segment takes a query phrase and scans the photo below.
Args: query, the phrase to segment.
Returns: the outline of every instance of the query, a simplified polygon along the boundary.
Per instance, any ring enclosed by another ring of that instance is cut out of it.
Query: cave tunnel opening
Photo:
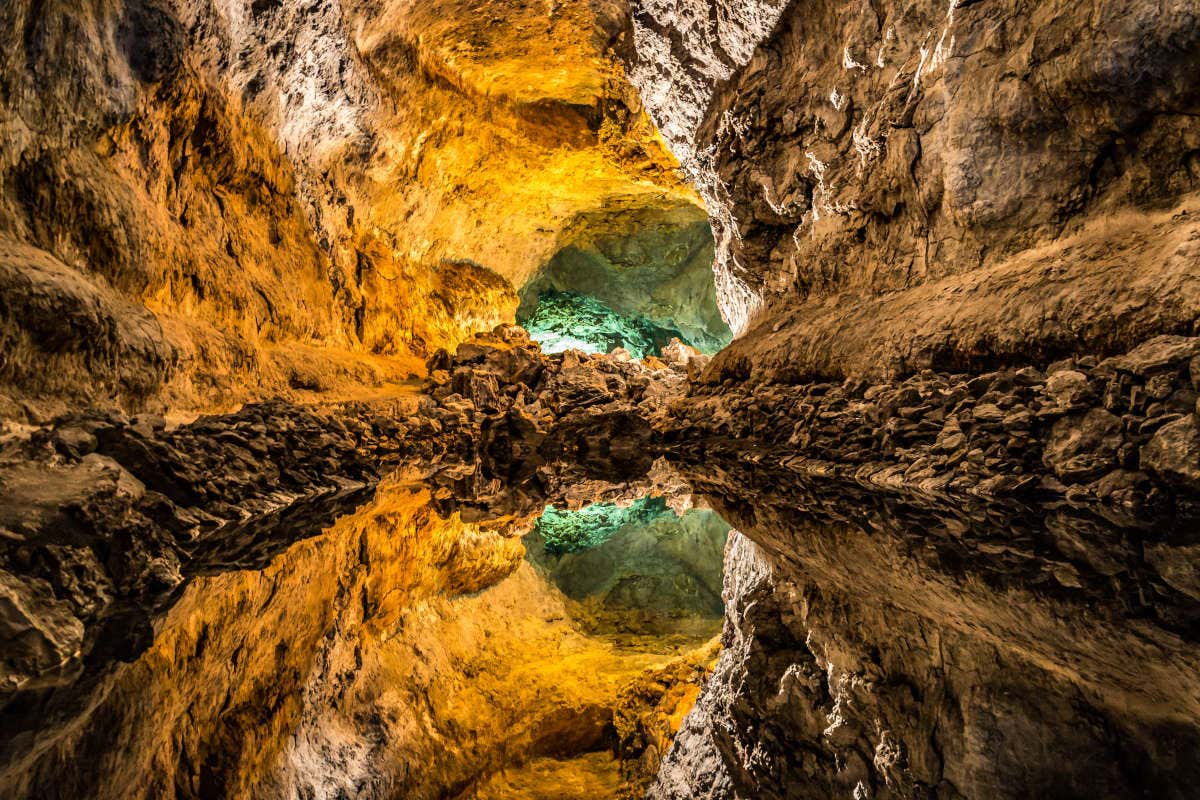
[[[712,268],[714,247],[711,227],[702,209],[688,204],[665,208],[605,209],[578,216],[564,234],[565,244],[521,287],[517,320],[548,353],[572,349],[604,354],[622,346],[636,358],[659,354],[662,348],[676,338],[704,353],[714,353],[732,340],[732,332],[720,313]]]
[[[722,589],[723,554],[730,527],[714,510],[680,507],[661,497],[649,496],[625,504],[596,503],[574,511],[548,507],[523,541],[527,557],[574,605],[578,620],[594,635],[630,635],[657,639],[660,644],[702,641],[720,633],[724,612]]]

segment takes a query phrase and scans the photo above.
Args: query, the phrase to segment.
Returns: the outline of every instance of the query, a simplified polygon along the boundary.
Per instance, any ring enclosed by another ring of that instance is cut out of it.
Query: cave
[[[548,353],[574,348],[593,353],[607,353],[619,347],[629,351],[634,358],[658,354],[674,338],[706,355],[716,353],[733,338],[718,308],[713,270],[714,246],[711,227],[701,208],[684,207],[667,214],[653,212],[613,214],[591,213],[573,221],[567,230],[581,230],[521,287],[516,319]]]
[[[109,0],[77,3],[7,0],[0,7],[8,48],[0,63],[0,798],[31,800],[1193,800],[1200,780],[1200,20],[1189,3],[924,0],[812,3],[763,0]]]

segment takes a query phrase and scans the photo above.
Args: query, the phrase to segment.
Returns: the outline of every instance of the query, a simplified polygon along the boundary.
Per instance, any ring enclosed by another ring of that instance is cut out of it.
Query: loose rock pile
[[[682,344],[664,349],[664,359],[634,360],[621,349],[605,355],[590,355],[572,351],[546,356],[519,326],[501,326],[461,344],[453,355],[441,350],[429,360],[430,379],[427,390],[437,405],[431,413],[447,431],[456,431],[461,442],[478,442],[478,453],[491,473],[519,483],[550,462],[574,463],[587,475],[622,480],[645,473],[660,449],[654,430],[665,421],[667,406],[686,391],[689,370],[697,373],[707,359]]]
[[[788,465],[800,471],[849,478],[872,484],[934,492],[965,492],[986,496],[1046,493],[1082,500],[1100,500],[1133,516],[1197,508],[1195,498],[1200,495],[1200,337],[1158,336],[1120,357],[1067,359],[1050,365],[1043,371],[1032,367],[969,376],[927,370],[898,383],[871,385],[861,381],[793,386],[780,384],[697,386],[694,394],[672,405],[668,437],[671,445],[703,449],[705,437],[742,440],[777,450],[792,450]]]

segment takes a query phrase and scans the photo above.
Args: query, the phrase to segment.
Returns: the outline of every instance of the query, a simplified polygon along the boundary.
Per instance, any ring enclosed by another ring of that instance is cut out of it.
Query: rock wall
[[[523,323],[539,299],[539,294],[547,290],[570,291],[593,297],[623,316],[646,319],[657,326],[673,330],[704,352],[714,352],[730,342],[730,331],[721,316],[712,272],[713,250],[711,230],[701,207],[682,207],[666,212],[651,210],[637,213],[623,212],[616,222],[600,223],[610,214],[603,212],[580,219],[581,234],[552,257],[522,288],[518,320]]]
[[[701,465],[685,472],[744,535],[731,537],[726,565],[727,620],[719,663],[664,761],[651,798],[967,798],[1191,796],[1197,747],[1195,683],[1187,676],[1197,655],[1194,633],[1195,600],[1179,591],[1136,552],[1119,546],[1142,535],[1169,542],[1189,529],[1123,532],[1100,517],[1062,507],[1055,510],[965,502],[945,505],[922,495],[874,491],[723,463],[720,472]]]
[[[480,5],[451,0],[434,3],[288,2],[187,3],[170,0],[93,0],[84,4],[15,2],[0,11],[5,29],[20,32],[1,63],[0,262],[3,414],[43,419],[66,408],[106,403],[130,410],[220,408],[273,393],[297,399],[319,392],[349,394],[421,371],[417,358],[514,317],[518,289],[557,252],[572,243],[619,235],[629,213],[697,214],[698,199],[682,182],[606,48],[626,25],[621,9],[501,0]]]
[[[1078,352],[1116,352],[1157,333],[1192,333],[1200,304],[1196,267],[1197,111],[1200,95],[1191,76],[1200,60],[1200,21],[1186,2],[1163,7],[1137,0],[1110,0],[1089,8],[1050,3],[738,3],[634,1],[635,46],[626,55],[652,115],[695,178],[713,217],[725,311],[740,322],[761,302],[745,337],[717,359],[714,370],[777,378],[907,375],[922,368],[985,369],[1010,362],[1043,364]]]
[[[632,43],[623,53],[654,120],[704,196],[714,229],[722,310],[741,333],[657,426],[686,477],[741,532],[726,556],[727,621],[721,660],[666,759],[651,798],[961,798],[1190,796],[1197,743],[1194,685],[1175,670],[1195,658],[1195,475],[1200,456],[1191,359],[1200,311],[1197,127],[1200,19],[1189,5],[1117,0],[1077,7],[1054,2],[752,3],[634,0]]]

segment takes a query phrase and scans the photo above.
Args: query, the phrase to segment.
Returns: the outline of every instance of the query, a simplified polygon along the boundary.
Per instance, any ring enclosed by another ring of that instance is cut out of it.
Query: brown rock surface
[[[234,0],[14,0],[0,6],[0,28],[13,32],[0,64],[0,795],[22,798],[626,797],[899,800],[1150,797],[1189,800],[1200,780],[1200,83],[1200,17],[1187,0],[822,2],[699,0]],[[689,651],[718,615],[715,529],[667,543],[640,534],[552,560],[518,543],[540,510],[661,494],[683,507],[693,490],[739,529],[725,552],[722,650]],[[744,335],[711,361],[676,341],[658,356],[543,354],[511,320],[549,288],[583,293],[702,341],[725,315]]]
[[[903,490],[885,497],[875,488],[789,475],[763,460],[735,465],[707,461],[682,470],[743,535],[731,537],[726,559],[727,620],[719,663],[670,749],[650,798],[819,798],[867,796],[880,798],[1187,797],[1192,794],[1197,747],[1195,599],[1193,529],[1187,522],[1147,529],[1113,527],[1101,517],[1068,509],[960,501],[950,504]]]
[[[1191,333],[1200,307],[1196,152],[1198,91],[1190,77],[1200,62],[1200,24],[1188,4],[1117,0],[1068,8],[1056,4],[970,3],[797,4],[634,0],[634,38],[626,56],[651,114],[699,186],[714,220],[723,303],[747,334],[713,363],[715,377],[900,376],[923,368],[984,369],[1007,363],[1044,363],[1075,352],[1118,351],[1157,333]]]

